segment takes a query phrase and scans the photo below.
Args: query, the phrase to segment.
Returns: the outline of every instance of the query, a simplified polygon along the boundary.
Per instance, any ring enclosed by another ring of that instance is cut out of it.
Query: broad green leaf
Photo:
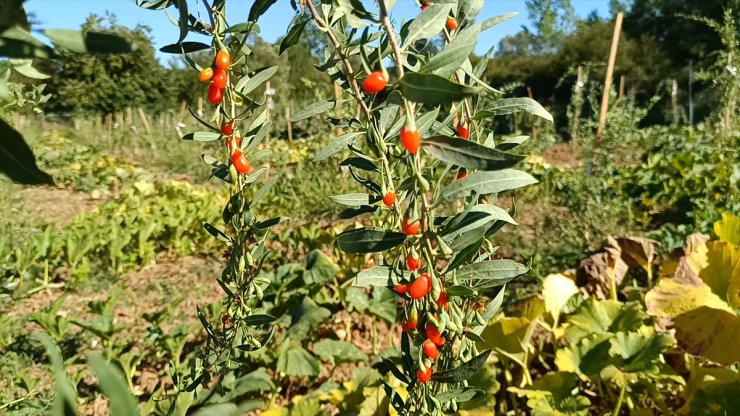
[[[611,346],[610,353],[614,356],[619,356],[625,362],[620,371],[631,373],[639,372],[652,369],[659,364],[663,351],[674,344],[674,340],[672,338],[662,334],[658,334],[653,327],[643,326],[638,331],[632,332],[619,332],[611,340]]]
[[[549,373],[537,379],[530,385],[522,388],[510,387],[508,390],[522,397],[527,397],[527,405],[531,410],[533,416],[588,416],[591,402],[586,397],[571,394],[577,385],[577,376],[572,373],[559,371]]]
[[[468,282],[476,287],[493,287],[502,285],[510,281],[515,277],[528,272],[530,269],[523,265],[510,260],[489,260],[463,266],[457,269],[456,273],[458,278]]]
[[[127,382],[119,371],[99,354],[91,354],[88,359],[95,372],[102,390],[108,398],[111,411],[111,416],[131,416],[138,415],[138,402],[130,390]]]
[[[479,92],[478,88],[471,87],[453,82],[448,79],[432,74],[424,74],[412,72],[408,72],[399,82],[399,87],[404,96],[409,100],[415,102],[434,106],[437,105],[447,104],[464,99]]]
[[[349,194],[329,196],[334,202],[347,206],[355,207],[371,205],[378,201],[379,197],[363,193],[353,193]]]
[[[625,332],[638,330],[643,324],[647,317],[639,303],[635,302],[624,303],[610,300],[598,300],[591,298],[587,301],[583,302],[576,312],[566,320],[570,325],[566,327],[565,335],[570,342],[574,343],[582,337],[593,334]]]
[[[130,53],[135,51],[136,49],[132,43],[117,35],[109,33],[89,32],[82,33],[81,31],[68,29],[48,29],[43,32],[56,46],[74,53]]]
[[[369,313],[387,322],[389,325],[396,322],[397,310],[397,294],[392,290],[386,287],[380,286],[374,286],[372,292],[373,296],[368,308]]]
[[[497,171],[478,171],[474,172],[464,179],[455,181],[441,190],[440,196],[440,200],[449,201],[470,196],[474,193],[476,194],[483,195],[502,192],[502,191],[520,188],[538,182],[530,175],[522,171],[507,169]]]
[[[476,24],[461,31],[450,41],[441,52],[431,57],[422,67],[422,72],[435,74],[447,78],[452,76],[473,51],[477,42],[480,31],[480,25]]]
[[[506,115],[521,112],[525,112],[542,118],[551,122],[553,121],[552,115],[546,110],[539,103],[532,99],[527,97],[523,97],[519,98],[505,98],[494,102],[487,108],[479,112],[475,115],[475,119],[479,120],[500,115]]]
[[[732,382],[711,382],[701,387],[691,395],[691,399],[687,414],[694,416],[713,416],[725,414],[731,409],[736,409],[740,408],[740,381],[734,381]]]
[[[210,49],[213,47],[211,45],[199,42],[188,41],[188,42],[177,43],[164,46],[159,49],[161,52],[166,53],[172,54],[191,53]]]
[[[51,58],[55,55],[55,51],[51,48],[35,38],[27,31],[16,26],[5,30],[0,35],[0,56],[12,58],[45,59]]]
[[[380,252],[389,250],[401,244],[405,241],[406,237],[403,233],[392,232],[381,229],[360,228],[341,233],[337,238],[337,243],[340,249],[345,252],[358,254]]]
[[[32,66],[32,59],[9,59],[10,64],[11,64],[13,69],[20,74],[26,77],[34,79],[47,79],[51,76],[42,73]]]
[[[277,370],[289,376],[298,377],[304,376],[313,377],[318,376],[321,366],[319,361],[307,351],[298,344],[294,344],[282,350],[278,357],[276,367]]]
[[[497,25],[514,17],[518,15],[518,11],[510,13],[493,17],[486,20],[481,24],[481,31],[483,31]]]
[[[339,271],[339,267],[326,255],[317,249],[307,253],[305,260],[305,271],[303,277],[305,283],[316,285],[323,285],[333,280]]]
[[[288,329],[287,333],[293,340],[302,340],[317,328],[316,327],[331,316],[331,312],[327,309],[319,306],[310,298],[306,296],[301,304],[297,305],[290,311],[291,319],[291,325]]]
[[[279,54],[282,55],[284,51],[298,43],[304,30],[306,25],[312,20],[307,19],[295,24],[291,26],[287,34],[282,40],[280,45]]]
[[[224,137],[221,133],[211,132],[195,132],[186,134],[181,138],[184,140],[193,141],[206,142],[215,141],[223,138]]]
[[[571,297],[579,292],[578,288],[573,280],[561,274],[551,274],[546,276],[543,282],[542,296],[544,297],[545,309],[552,314],[554,320],[556,320]]]
[[[305,119],[309,118],[316,115],[321,114],[334,108],[340,103],[346,100],[333,101],[335,100],[326,101],[314,103],[305,108],[294,113],[291,118],[291,122],[296,122]]]
[[[736,246],[740,246],[740,217],[732,215],[728,213],[722,213],[722,219],[714,224],[713,229],[720,241],[727,242]]]
[[[344,149],[345,147],[354,142],[357,137],[362,136],[365,132],[351,132],[338,137],[336,139],[320,150],[314,155],[313,160],[315,162],[320,162],[325,160]]]
[[[484,4],[484,0],[458,0],[458,8],[456,16],[460,23],[473,21],[480,12]],[[459,36],[459,33],[456,35]]]
[[[489,227],[496,221],[502,221],[511,224],[517,224],[506,211],[494,205],[488,204],[478,204],[466,211],[464,211],[454,217],[440,229],[439,233],[447,243],[454,241],[456,247],[461,245],[458,237],[467,238],[467,233],[472,236],[474,242],[484,237]],[[469,246],[465,243],[465,247]]]
[[[248,21],[252,22],[256,22],[260,16],[264,14],[271,6],[277,2],[277,0],[255,0],[250,9],[248,17]]]
[[[441,383],[460,383],[467,380],[485,364],[488,357],[493,350],[490,349],[483,352],[457,367],[450,370],[441,371],[433,374],[432,379]]]
[[[690,353],[724,365],[730,365],[740,361],[740,319],[736,314],[723,310],[703,306],[680,315],[673,319],[673,327],[675,331],[675,337],[679,345]]]
[[[268,80],[278,71],[279,67],[276,66],[257,69],[250,77],[244,77],[239,80],[235,87],[236,90],[243,94],[248,94],[256,89]]]
[[[343,300],[349,312],[356,311],[360,313],[365,313],[368,307],[370,301],[368,296],[364,290],[358,287],[351,287],[347,289],[347,290]]]
[[[449,164],[469,169],[484,170],[488,171],[495,170],[500,170],[511,167],[525,158],[522,156],[505,153],[483,146],[471,141],[456,137],[436,136],[425,139],[422,143],[424,149],[438,159]]]
[[[333,364],[352,363],[360,361],[366,361],[369,357],[355,346],[345,341],[326,339],[324,339],[314,344],[313,348],[313,352],[324,360]]]
[[[426,39],[434,36],[441,32],[443,29],[452,6],[450,3],[438,2],[433,4],[419,14],[409,25],[407,33],[402,33],[402,39],[405,48],[411,45],[416,41],[420,39]]]
[[[385,266],[377,266],[361,271],[355,278],[352,285],[358,287],[376,286],[389,287],[399,283],[399,278],[397,273],[390,268]]]
[[[599,334],[591,334],[582,338],[576,343],[572,343],[568,347],[559,349],[556,353],[555,364],[560,371],[574,372],[585,377],[591,377],[597,375],[610,365],[615,364],[617,360],[610,355],[611,344],[610,340],[613,338],[613,334],[605,333]]]
[[[42,185],[40,184],[55,185],[52,177],[40,170],[37,165],[33,154],[30,148],[26,143],[20,133],[14,129],[2,119],[0,119],[0,135],[2,138],[0,141],[0,173],[6,176],[16,182],[27,185]]]

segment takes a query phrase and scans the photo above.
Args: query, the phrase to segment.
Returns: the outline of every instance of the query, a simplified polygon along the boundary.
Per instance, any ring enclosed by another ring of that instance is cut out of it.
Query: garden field
[[[259,38],[260,19],[275,1],[249,1],[249,13],[227,14],[227,1],[134,0],[129,7],[168,13],[181,35],[161,50],[174,56],[168,67],[158,64],[147,29],[120,27],[114,18],[91,16],[80,32],[45,30],[52,47],[35,41],[21,0],[0,15],[0,71],[0,415],[255,415],[278,416],[358,415],[730,415],[740,412],[740,81],[731,61],[740,49],[737,13],[724,4],[704,6],[705,15],[681,18],[708,28],[692,93],[688,107],[643,71],[637,75],[622,67],[652,47],[670,64],[681,65],[664,39],[626,25],[616,72],[636,78],[630,93],[605,74],[615,20],[610,17],[575,18],[571,29],[547,21],[567,18],[570,2],[526,1],[533,29],[503,38],[496,53],[475,54],[480,34],[514,16],[488,16],[482,0],[429,3],[349,0],[292,2],[296,14],[277,43]],[[661,7],[683,17],[681,6],[665,0],[650,8],[641,0],[610,3],[619,23],[659,17]],[[136,72],[151,65],[158,76],[142,80]],[[560,70],[551,87],[536,84]],[[594,56],[584,56],[587,42],[593,42]],[[402,21],[394,9],[414,12]]]

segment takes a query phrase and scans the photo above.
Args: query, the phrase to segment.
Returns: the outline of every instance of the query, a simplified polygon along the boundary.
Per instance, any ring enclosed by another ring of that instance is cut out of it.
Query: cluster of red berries
[[[225,88],[228,82],[228,70],[231,64],[231,58],[228,52],[224,50],[222,50],[217,53],[213,67],[205,67],[199,74],[199,81],[205,83],[210,81],[210,83],[207,98],[210,103],[214,105],[220,104],[223,98]]]

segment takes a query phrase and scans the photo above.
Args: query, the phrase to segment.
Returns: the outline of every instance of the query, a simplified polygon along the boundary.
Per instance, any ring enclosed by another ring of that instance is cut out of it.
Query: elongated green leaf
[[[55,51],[35,38],[27,31],[19,27],[15,26],[3,31],[0,35],[0,56],[13,58],[48,59],[55,55]]]
[[[37,165],[33,153],[20,134],[2,119],[0,119],[0,174],[5,175],[15,182],[28,185],[54,184],[52,177],[40,170]]]
[[[215,141],[220,139],[224,136],[220,133],[212,132],[195,132],[186,134],[181,138],[184,140],[193,141],[206,142]]]
[[[229,27],[224,33],[247,33],[252,31],[259,32],[259,28],[255,22],[243,22],[235,24]]]
[[[424,149],[438,159],[444,162],[469,169],[484,170],[500,170],[513,166],[525,158],[522,156],[505,153],[478,144],[472,141],[454,137],[438,136],[425,139],[422,144]]]
[[[461,180],[455,181],[443,189],[440,194],[440,199],[448,201],[469,196],[474,193],[479,194],[490,194],[518,188],[532,184],[537,183],[537,180],[527,173],[520,171],[508,169],[497,171],[478,171],[471,174],[466,178]]]
[[[479,396],[482,396],[485,392],[481,390],[470,387],[465,387],[451,390],[441,393],[436,396],[441,403],[445,403],[450,401],[453,399],[458,403],[460,403],[472,400]]]
[[[364,134],[364,132],[351,132],[338,137],[336,139],[320,150],[314,155],[313,162],[320,162],[325,160],[337,153],[343,149],[348,145],[354,142],[356,138]]]
[[[324,360],[334,364],[351,363],[360,361],[364,361],[368,359],[367,355],[365,354],[355,346],[345,341],[328,339],[324,339],[314,344],[313,348],[313,352]]]
[[[204,222],[203,221],[203,226],[206,231],[214,237],[228,244],[231,244],[231,239],[224,233],[211,224]]]
[[[496,144],[496,149],[503,150],[509,150],[515,148],[529,139],[529,136],[516,136],[507,139],[497,145]]]
[[[33,334],[44,346],[48,355],[54,377],[54,399],[51,405],[50,411],[50,415],[77,416],[78,397],[75,389],[68,377],[64,366],[64,362],[59,348],[49,336],[45,333],[38,332]]]
[[[494,116],[511,114],[519,112],[525,112],[542,118],[551,122],[553,121],[553,116],[536,101],[527,97],[522,97],[518,98],[505,98],[495,102],[485,110],[479,112],[475,115],[475,119],[480,120]]]
[[[74,53],[132,53],[135,49],[134,45],[125,39],[117,35],[109,33],[90,32],[82,33],[81,31],[68,29],[48,29],[43,32],[56,46]]]
[[[307,19],[295,24],[291,27],[286,35],[282,40],[280,46],[279,53],[281,56],[284,52],[286,50],[292,46],[296,45],[300,39],[303,32],[306,26],[310,21],[310,19]]]
[[[254,314],[244,318],[244,323],[250,326],[260,326],[268,324],[274,322],[278,319],[272,315],[266,314]]]
[[[473,51],[476,45],[481,28],[480,24],[476,24],[459,32],[452,40],[439,54],[432,56],[428,62],[422,66],[422,72],[435,74],[445,78],[452,76],[455,72],[470,55]]]
[[[260,16],[266,12],[271,6],[277,2],[277,0],[256,0],[253,4],[249,11],[248,20],[252,22],[256,22]]]
[[[350,193],[352,194],[347,194],[331,196],[329,197],[335,202],[347,206],[356,207],[370,205],[378,201],[379,197],[363,193]]]
[[[189,13],[188,9],[187,0],[176,0],[176,6],[179,12],[179,24],[180,32],[179,36],[178,43],[182,42],[186,37],[188,33],[188,23]]]
[[[399,277],[397,273],[399,273],[386,266],[377,266],[364,270],[356,276],[353,282],[353,286],[360,287],[374,286],[387,287],[393,286],[399,282]],[[404,276],[409,277],[412,275],[407,272],[403,272]]]
[[[189,53],[197,52],[203,50],[212,49],[211,45],[199,42],[185,42],[172,44],[161,47],[160,51],[164,53],[174,54]]]
[[[135,0],[136,5],[142,8],[156,10],[160,10],[165,9],[175,3],[175,0]]]
[[[351,207],[344,210],[338,214],[340,219],[349,219],[365,214],[372,213],[378,210],[380,208],[376,205],[372,205],[374,206],[369,206]]]
[[[323,113],[336,107],[337,104],[343,101],[343,100],[338,101],[330,100],[311,104],[305,108],[296,112],[291,118],[291,122],[296,122],[301,120],[306,119],[315,115]]]
[[[457,277],[462,280],[466,281],[479,287],[493,287],[502,285],[510,281],[514,278],[529,271],[528,267],[510,260],[490,260],[463,266],[457,269]]]
[[[457,19],[461,22],[466,22],[473,21],[480,12],[483,6],[484,0],[458,0],[458,6]]]
[[[441,383],[459,383],[469,379],[471,377],[484,365],[492,350],[489,349],[481,353],[477,356],[457,367],[453,369],[439,372],[432,375],[432,379]]]
[[[123,376],[119,371],[99,354],[91,354],[88,358],[90,363],[94,370],[102,390],[108,398],[111,411],[111,416],[133,416],[139,414],[138,407],[138,403],[129,389],[128,385]]]
[[[363,170],[370,172],[378,172],[379,170],[373,161],[368,159],[364,157],[352,157],[340,162],[340,166],[351,166]]]
[[[32,66],[32,59],[10,59],[9,61],[15,71],[24,76],[29,78],[36,79],[47,79],[51,76],[42,73]]]
[[[478,92],[478,88],[471,87],[453,82],[448,79],[432,74],[425,74],[409,72],[401,80],[399,84],[400,89],[404,96],[411,101],[431,105],[441,105],[461,100]]]
[[[361,228],[341,233],[337,238],[337,242],[340,249],[348,253],[371,253],[385,251],[395,247],[403,243],[407,237],[404,234],[396,232],[392,232],[380,229]]]
[[[405,47],[412,44],[419,39],[426,39],[434,36],[441,32],[444,27],[452,5],[448,3],[438,2],[430,6],[419,14],[409,25],[407,33],[402,33],[402,39]]]
[[[492,27],[510,19],[518,15],[518,11],[510,13],[493,17],[486,20],[481,24],[481,31],[488,29]]]
[[[249,77],[244,77],[236,84],[235,89],[243,94],[247,94],[251,92],[268,80],[278,71],[279,67],[277,66],[273,66],[271,67],[267,67],[256,70],[254,74]]]
[[[287,217],[275,217],[270,219],[258,222],[254,225],[255,230],[256,229],[266,229],[282,223],[287,221],[290,219]]]

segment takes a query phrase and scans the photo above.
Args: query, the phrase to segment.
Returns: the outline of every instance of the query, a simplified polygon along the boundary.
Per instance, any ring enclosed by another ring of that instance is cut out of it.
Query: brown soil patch
[[[580,149],[575,145],[571,143],[556,143],[549,147],[542,155],[547,163],[559,169],[573,169],[583,166]]]
[[[89,194],[77,192],[68,189],[47,187],[29,187],[20,190],[17,195],[20,197],[18,203],[20,208],[31,218],[37,218],[46,223],[56,223],[60,228],[67,224],[79,213],[92,211],[100,201],[93,200]]]

